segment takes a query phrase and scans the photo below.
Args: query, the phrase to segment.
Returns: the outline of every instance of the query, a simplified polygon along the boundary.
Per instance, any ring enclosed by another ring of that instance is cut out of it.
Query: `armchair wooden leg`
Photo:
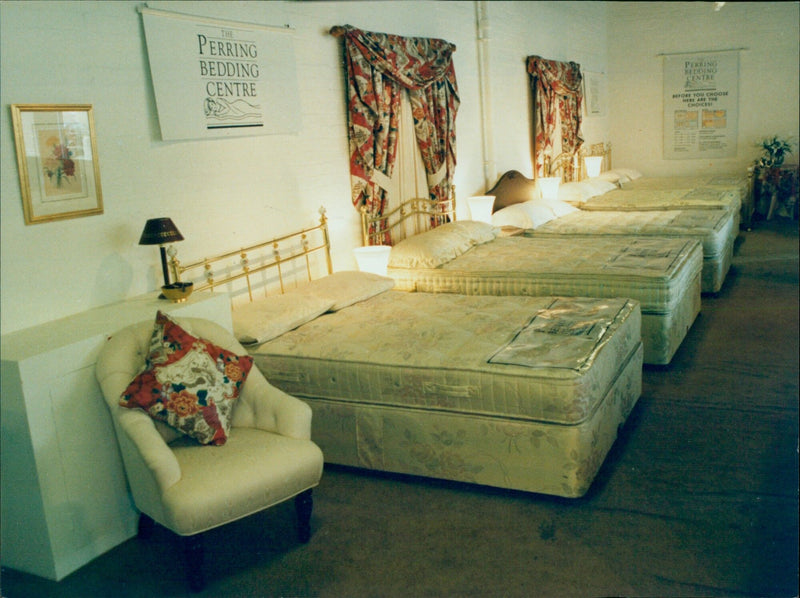
[[[183,547],[183,554],[188,584],[192,592],[200,592],[205,586],[204,557],[204,544],[202,534],[197,534],[190,536],[180,536]]]
[[[308,489],[295,497],[295,505],[297,517],[298,532],[299,542],[304,543],[309,542],[311,533],[310,527],[310,523],[313,507],[312,489]]]

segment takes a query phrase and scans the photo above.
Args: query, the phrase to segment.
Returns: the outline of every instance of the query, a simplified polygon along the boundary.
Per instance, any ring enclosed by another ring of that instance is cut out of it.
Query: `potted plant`
[[[760,168],[776,168],[782,165],[787,155],[792,154],[792,144],[788,139],[784,139],[777,136],[763,139],[759,146],[762,148],[762,154],[757,163]]]

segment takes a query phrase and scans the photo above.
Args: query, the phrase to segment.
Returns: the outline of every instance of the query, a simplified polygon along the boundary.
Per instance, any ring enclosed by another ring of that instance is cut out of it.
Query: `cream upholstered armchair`
[[[153,322],[144,322],[124,329],[112,336],[103,347],[96,366],[97,377],[113,419],[133,500],[140,513],[139,534],[145,538],[155,521],[183,538],[188,580],[193,591],[204,586],[202,532],[247,516],[294,497],[297,513],[300,542],[309,541],[312,504],[311,489],[320,483],[323,465],[323,453],[311,440],[311,411],[308,405],[270,385],[256,368],[252,366],[230,413],[230,429],[222,446],[206,446],[153,419],[142,408],[129,409],[120,405],[120,397],[144,367],[146,358],[152,351]],[[173,320],[186,332],[242,356],[247,353],[230,332],[208,320],[186,318]]]

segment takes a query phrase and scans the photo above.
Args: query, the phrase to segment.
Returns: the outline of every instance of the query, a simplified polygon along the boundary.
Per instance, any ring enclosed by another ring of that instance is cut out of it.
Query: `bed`
[[[608,297],[629,297],[641,304],[642,334],[645,364],[668,365],[701,309],[702,248],[697,240],[681,239],[632,238],[622,243],[618,238],[588,237],[575,244],[574,238],[552,237],[533,238],[521,236],[499,237],[497,228],[488,224],[470,221],[459,221],[445,224],[402,240],[392,248],[386,273],[395,281],[397,290],[436,293],[453,293],[475,295],[552,295]]]
[[[720,290],[731,264],[734,243],[738,232],[738,215],[723,209],[688,209],[633,211],[590,211],[579,209],[561,200],[536,198],[536,183],[515,170],[504,173],[497,184],[485,194],[495,196],[493,222],[499,225],[526,227],[525,234],[534,237],[557,236],[567,236],[582,244],[588,237],[637,237],[686,238],[699,240],[703,247],[704,261],[702,277],[702,292],[715,293]],[[550,210],[550,218],[533,218],[533,227],[527,226],[524,211],[515,204],[525,204],[529,211],[535,208],[546,208]]]
[[[631,168],[611,168],[611,145],[601,143],[590,146],[585,156],[591,159],[600,159],[601,171],[590,177],[584,168],[579,171],[580,182],[561,184],[558,198],[584,209],[610,211],[629,210],[698,209],[728,209],[738,214],[738,224],[748,230],[752,224],[753,206],[752,172],[748,174],[722,174],[652,177],[644,176],[638,170]]]
[[[281,247],[266,242],[258,248],[275,251],[280,259],[258,259],[250,247],[182,266],[173,256],[173,272],[185,280],[196,267],[206,272],[197,278],[197,293],[246,281],[244,295],[252,299],[233,309],[234,330],[270,383],[306,401],[313,409],[313,439],[322,449],[327,462],[376,470],[418,475],[574,498],[585,494],[622,426],[640,396],[642,363],[640,304],[626,298],[502,297],[398,292],[390,278],[362,272],[337,272],[306,280],[293,285],[284,279],[293,262],[309,264],[308,251],[322,245],[309,240],[307,230],[296,254],[282,247],[291,237],[283,237]],[[252,280],[276,269],[285,294],[254,294]]]

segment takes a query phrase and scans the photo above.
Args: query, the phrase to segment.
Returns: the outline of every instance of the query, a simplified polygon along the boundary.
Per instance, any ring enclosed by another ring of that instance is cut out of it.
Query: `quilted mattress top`
[[[388,291],[336,312],[328,313],[250,351],[257,365],[270,382],[292,395],[359,403],[552,422],[568,425],[580,423],[594,412],[628,361],[637,354],[641,341],[641,315],[638,303],[627,299],[585,299],[542,297],[494,297]]]
[[[470,294],[513,295],[556,295],[598,297],[630,297],[639,302],[644,313],[668,312],[680,302],[701,271],[703,263],[702,247],[697,240],[674,238],[631,238],[622,243],[615,237],[545,236],[499,238],[477,246],[437,268],[389,268],[388,275],[396,280],[397,289]]]
[[[550,221],[533,230],[525,233],[534,236],[553,234],[613,236],[652,236],[696,239],[702,242],[705,256],[721,255],[727,245],[728,238],[735,233],[736,214],[728,210],[686,209],[682,210],[632,211],[592,211],[578,210]]]

